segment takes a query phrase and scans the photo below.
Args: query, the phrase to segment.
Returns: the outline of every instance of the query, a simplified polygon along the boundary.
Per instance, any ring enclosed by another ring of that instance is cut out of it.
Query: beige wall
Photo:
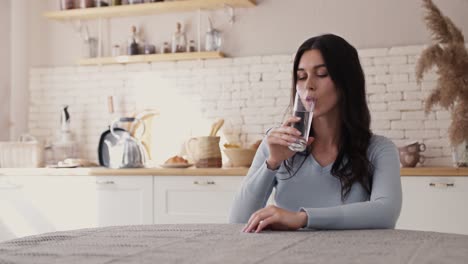
[[[0,112],[0,141],[9,139],[9,126],[10,104],[10,55],[10,41],[1,41],[0,44]],[[2,40],[8,40],[10,35],[10,0],[4,0],[0,2],[0,31],[2,35]]]
[[[257,8],[236,10],[236,23],[230,27],[225,11],[204,12],[202,16],[202,28],[204,33],[206,26],[206,14],[214,15],[217,24],[225,31],[225,52],[231,56],[266,55],[292,53],[302,41],[311,36],[327,32],[335,33],[343,36],[358,48],[377,48],[397,46],[425,44],[429,41],[429,34],[422,20],[421,0],[261,0],[257,0],[258,4]],[[72,24],[49,21],[41,17],[43,11],[58,8],[58,0],[30,1],[31,15],[30,27],[31,39],[31,62],[33,66],[46,65],[65,65],[72,64],[76,58],[80,56],[81,41]],[[196,39],[196,26],[197,16],[195,12],[143,17],[112,19],[109,24],[109,38],[111,43],[120,43],[125,42],[132,24],[143,26],[148,40],[158,45],[170,39],[176,21],[182,21],[189,25],[189,38]],[[466,15],[468,8],[468,0],[433,0],[461,29],[468,35],[468,22]],[[90,23],[92,34],[97,33],[97,23]]]
[[[28,9],[31,2],[38,2],[40,1],[20,0],[15,0],[11,2],[11,9],[10,26],[11,32],[9,38],[11,42],[10,53],[11,62],[10,63],[10,115],[10,139],[16,139],[22,134],[28,132],[27,128],[28,112],[27,112],[29,93],[28,93],[30,58],[30,54],[42,51],[30,48],[40,40],[30,38],[32,31],[29,23],[30,19]]]

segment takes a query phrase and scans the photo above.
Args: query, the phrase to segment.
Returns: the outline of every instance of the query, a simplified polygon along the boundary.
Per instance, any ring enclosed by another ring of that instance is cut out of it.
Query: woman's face
[[[336,87],[329,74],[321,54],[319,50],[308,50],[301,57],[296,74],[297,79],[296,90],[299,93],[304,104],[311,100],[315,100],[314,117],[324,116],[337,108],[338,99],[338,95]]]

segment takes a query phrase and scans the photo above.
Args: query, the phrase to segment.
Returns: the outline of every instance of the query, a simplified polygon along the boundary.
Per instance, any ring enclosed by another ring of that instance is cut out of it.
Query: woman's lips
[[[316,98],[315,98],[311,96],[307,96],[306,99],[306,101],[309,106],[311,111],[314,111],[315,106],[316,102]]]

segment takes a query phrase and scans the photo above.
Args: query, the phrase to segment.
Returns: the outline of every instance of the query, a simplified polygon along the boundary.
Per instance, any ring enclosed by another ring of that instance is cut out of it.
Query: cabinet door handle
[[[113,181],[101,181],[97,180],[96,183],[96,184],[101,185],[111,185],[116,183]]]
[[[197,180],[193,182],[193,184],[198,185],[215,185],[215,181],[197,181]]]
[[[437,188],[444,188],[453,187],[456,185],[453,183],[431,183],[433,182],[429,183],[429,186]]]

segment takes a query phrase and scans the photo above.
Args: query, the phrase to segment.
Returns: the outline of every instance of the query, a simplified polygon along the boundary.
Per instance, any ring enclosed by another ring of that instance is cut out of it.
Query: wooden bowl
[[[250,167],[250,164],[251,165],[256,152],[256,150],[251,148],[225,148],[223,150],[226,155],[229,159],[232,164],[233,167]]]

